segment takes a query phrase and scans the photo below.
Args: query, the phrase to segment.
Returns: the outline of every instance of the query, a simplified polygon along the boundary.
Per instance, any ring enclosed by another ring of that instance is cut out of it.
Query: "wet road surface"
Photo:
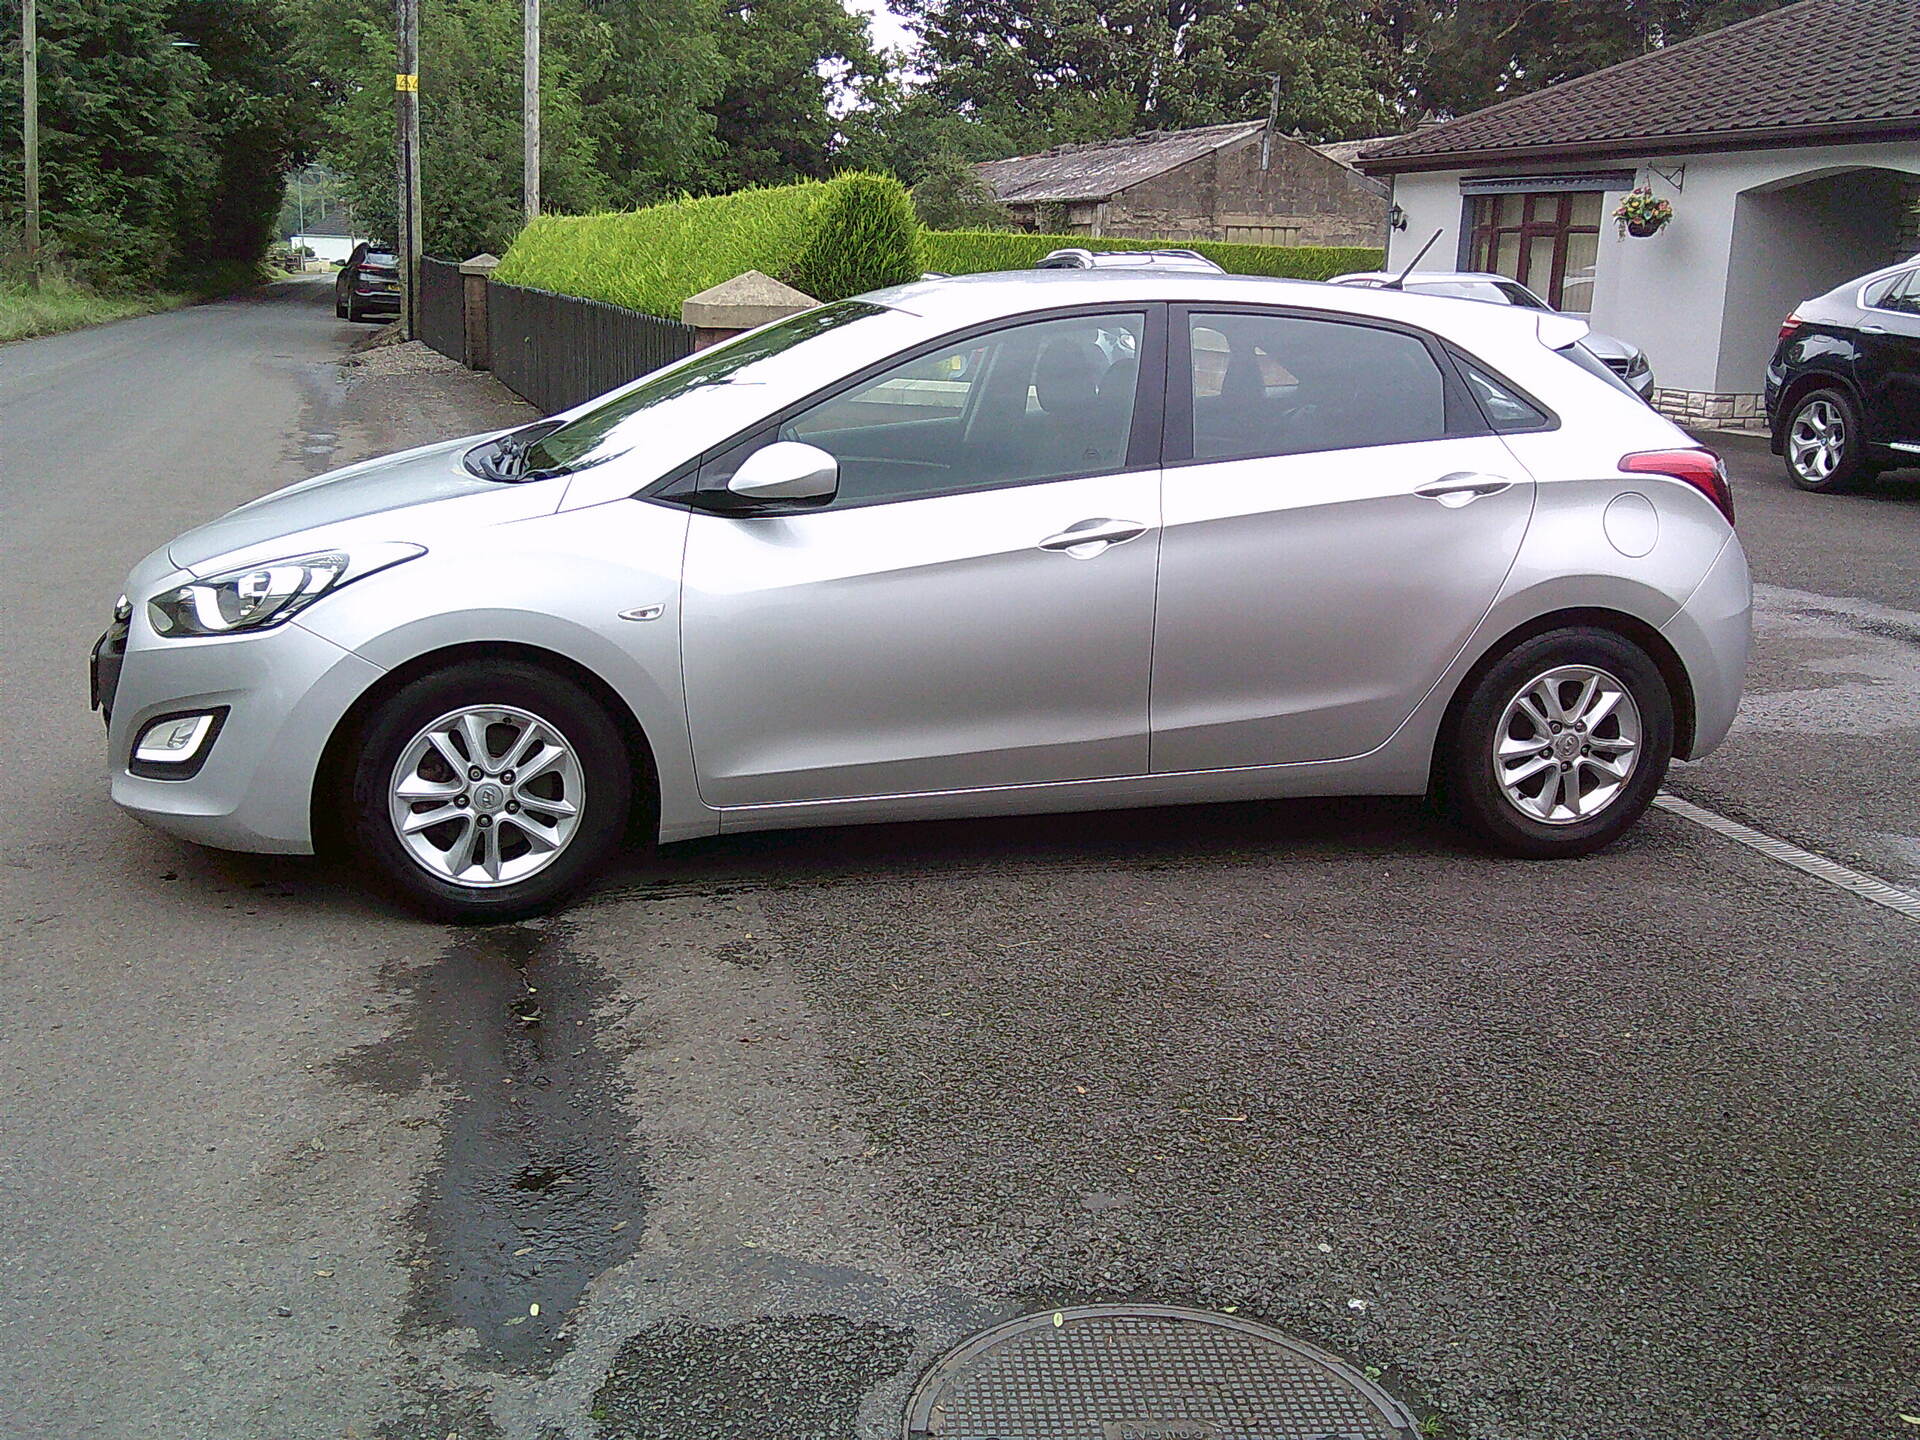
[[[748,836],[635,857],[563,917],[459,933],[393,913],[325,864],[212,855],[140,830],[107,804],[80,662],[129,563],[194,520],[327,465],[522,414],[484,377],[435,373],[356,380],[333,363],[361,330],[329,319],[323,290],[286,285],[263,296],[0,350],[8,694],[23,697],[6,754],[15,823],[0,892],[11,1016],[0,1054],[9,1243],[0,1262],[0,1434],[387,1438],[892,1437],[916,1377],[962,1336],[1032,1308],[1126,1298],[1234,1309],[1372,1366],[1447,1437],[1885,1437],[1920,1410],[1915,1215],[1920,926],[1659,812],[1610,853],[1558,867],[1488,859],[1410,802],[1324,802]],[[1890,479],[1862,497],[1801,496],[1756,446],[1730,441],[1743,528],[1762,585],[1753,695],[1727,748],[1673,776],[1676,794],[1920,890],[1920,482]]]

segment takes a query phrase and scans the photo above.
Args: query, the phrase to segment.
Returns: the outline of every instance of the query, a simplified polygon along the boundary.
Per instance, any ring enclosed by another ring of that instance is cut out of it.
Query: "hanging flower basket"
[[[1652,195],[1650,187],[1642,186],[1631,191],[1622,198],[1614,212],[1614,218],[1619,222],[1624,233],[1640,238],[1647,238],[1657,233],[1672,220],[1674,212],[1670,202]]]

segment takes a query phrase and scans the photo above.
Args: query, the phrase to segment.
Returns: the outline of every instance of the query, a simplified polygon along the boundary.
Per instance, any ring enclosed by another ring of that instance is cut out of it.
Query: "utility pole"
[[[397,0],[398,12],[396,95],[398,206],[397,260],[402,288],[402,324],[404,337],[410,340],[417,337],[419,261],[422,253],[421,220],[420,125],[418,103],[419,73],[419,0]]]
[[[40,224],[38,86],[36,0],[22,0],[23,110],[24,245],[29,282],[37,286],[39,277]]]
[[[523,123],[523,194],[526,219],[530,222],[540,214],[540,162],[541,150],[540,127],[540,0],[524,0]]]

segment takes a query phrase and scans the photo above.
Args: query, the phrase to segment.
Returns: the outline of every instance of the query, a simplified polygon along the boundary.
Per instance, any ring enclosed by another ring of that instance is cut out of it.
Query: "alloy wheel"
[[[1524,685],[1507,705],[1495,732],[1493,763],[1497,783],[1507,802],[1528,819],[1552,825],[1567,825],[1589,820],[1610,806],[1624,790],[1637,764],[1642,735],[1640,711],[1628,689],[1609,672],[1587,665],[1564,665],[1545,672]]]
[[[1829,479],[1844,461],[1847,438],[1846,418],[1831,401],[1822,398],[1810,401],[1795,413],[1788,435],[1789,460],[1796,472],[1809,482],[1822,483]]]
[[[583,769],[574,747],[554,725],[522,709],[500,706],[474,706],[448,712],[424,726],[402,750],[389,782],[388,813],[396,834],[407,853],[434,877],[464,886],[490,888],[518,883],[548,867],[566,848],[578,830],[584,805]]]

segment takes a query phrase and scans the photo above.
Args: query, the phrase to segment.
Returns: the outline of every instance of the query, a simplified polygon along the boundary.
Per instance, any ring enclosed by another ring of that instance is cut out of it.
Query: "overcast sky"
[[[884,0],[843,0],[849,9],[869,15],[872,25],[872,31],[876,44],[882,48],[905,49],[909,43],[909,38],[901,22],[887,7]]]

